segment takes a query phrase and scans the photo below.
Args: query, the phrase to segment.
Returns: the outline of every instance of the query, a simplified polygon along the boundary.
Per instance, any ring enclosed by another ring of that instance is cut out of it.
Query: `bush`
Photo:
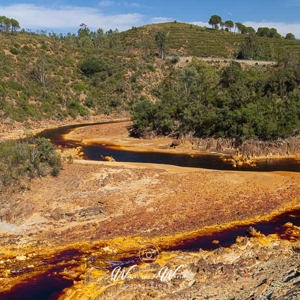
[[[19,50],[15,48],[13,48],[9,51],[14,55],[18,55],[19,54]]]
[[[176,64],[180,61],[180,57],[178,56],[173,56],[170,60],[172,64]]]
[[[89,108],[94,108],[95,106],[95,104],[93,98],[89,97],[85,100],[85,103],[83,104]]]
[[[80,67],[79,65],[80,70],[84,75],[89,76],[93,75],[93,74],[109,70],[107,65],[103,60],[99,58],[91,57],[92,58],[88,58],[81,62]]]
[[[84,116],[88,114],[87,110],[82,106],[78,100],[73,100],[69,102],[68,106],[70,113],[70,115],[74,117],[79,114],[82,116]]]
[[[79,92],[87,90],[87,87],[85,83],[75,83],[74,85],[74,89]]]
[[[22,141],[8,141],[0,143],[0,189],[24,177],[32,178],[38,176],[45,176],[49,174],[57,176],[61,169],[61,159],[58,153],[57,153],[54,145],[44,138],[28,138]]]
[[[148,64],[147,67],[147,69],[151,72],[155,72],[155,68],[152,64]]]
[[[21,85],[20,83],[13,81],[8,81],[7,84],[8,87],[15,90],[20,91],[24,90],[23,89],[22,83]]]

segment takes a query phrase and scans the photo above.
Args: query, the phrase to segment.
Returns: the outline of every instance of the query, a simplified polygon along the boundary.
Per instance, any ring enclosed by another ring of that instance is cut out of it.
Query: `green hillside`
[[[164,31],[168,33],[167,44],[167,48],[168,54],[172,55],[173,54],[198,56],[223,57],[229,58],[236,55],[242,43],[245,39],[247,35],[237,34],[230,32],[218,30],[214,30],[185,23],[172,22],[170,23],[154,24],[132,29],[121,34],[122,38],[123,44],[129,48],[131,47],[135,48],[155,50],[156,47],[153,36],[157,31]],[[300,40],[286,40],[282,38],[269,38],[257,37],[262,46],[264,54],[264,59],[277,59],[280,52],[284,50],[288,51],[292,50],[300,55]]]
[[[109,113],[115,110],[125,110],[128,103],[140,95],[141,87],[136,79],[153,67],[154,58],[141,59],[124,52],[117,47],[110,49],[105,47],[99,48],[89,45],[80,45],[76,37],[62,38],[24,33],[10,34],[0,33],[0,120],[14,120],[23,121],[27,119],[57,118],[62,119],[68,116],[72,116],[105,113]],[[136,74],[133,78],[127,74]],[[90,74],[87,68],[91,68]]]
[[[49,118],[62,119],[68,116],[87,115],[129,110],[133,102],[141,98],[158,99],[155,90],[172,69],[173,65],[169,60],[163,61],[157,58],[158,47],[155,41],[156,32],[164,32],[168,33],[166,48],[166,55],[185,55],[223,57],[234,57],[247,36],[224,31],[212,30],[193,25],[173,22],[169,23],[149,25],[119,33],[114,31],[105,32],[93,32],[84,27],[79,30],[78,34],[60,35],[53,35],[37,34],[22,32],[0,32],[0,118],[2,122],[33,120]],[[290,53],[294,52],[300,54],[300,41],[288,41],[281,38],[258,38],[263,49],[260,59],[277,59],[280,52]]]

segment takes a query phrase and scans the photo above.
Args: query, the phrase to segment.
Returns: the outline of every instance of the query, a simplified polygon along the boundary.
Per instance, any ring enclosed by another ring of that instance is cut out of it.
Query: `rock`
[[[180,140],[176,139],[178,140],[173,140],[171,144],[170,145],[171,148],[175,148],[181,144]]]
[[[18,257],[17,255],[16,260],[20,261],[24,261],[28,258],[26,256],[22,255],[19,256]]]
[[[115,162],[116,161],[113,157],[109,156],[101,156],[101,157],[104,161]]]
[[[261,235],[259,231],[257,231],[254,227],[250,226],[248,230],[248,234],[253,237],[257,237]]]

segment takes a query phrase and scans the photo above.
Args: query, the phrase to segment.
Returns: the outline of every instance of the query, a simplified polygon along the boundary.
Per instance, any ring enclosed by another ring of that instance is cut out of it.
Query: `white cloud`
[[[196,22],[191,22],[191,24],[196,25],[203,27],[210,27],[210,25],[206,22],[198,21],[194,21]]]
[[[253,27],[256,29],[259,27],[263,27],[276,28],[277,30],[280,34],[285,36],[286,34],[290,32],[294,34],[298,38],[300,38],[300,23],[294,23],[274,22],[260,22],[246,21],[248,22],[243,22],[244,25]]]
[[[118,6],[130,7],[135,8],[139,8],[143,6],[141,4],[136,2],[120,1],[103,0],[98,3],[98,6],[105,8],[105,7]]]
[[[162,17],[155,17],[151,19],[151,23],[162,23],[171,22],[175,20],[174,18]]]
[[[119,14],[111,15],[105,14],[95,8],[66,6],[57,8],[47,7],[30,4],[14,4],[16,5],[0,6],[0,15],[4,15],[15,18],[18,20],[23,28],[57,30],[73,30],[78,28],[81,23],[87,24],[90,28],[95,29],[100,27],[105,30],[118,28],[120,30],[125,30],[130,28],[133,26],[138,26],[142,24],[144,19],[143,15],[137,13]]]

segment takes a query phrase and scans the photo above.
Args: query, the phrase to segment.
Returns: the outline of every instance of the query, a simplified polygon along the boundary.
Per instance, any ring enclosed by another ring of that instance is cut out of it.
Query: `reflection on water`
[[[281,214],[268,221],[263,221],[255,223],[248,225],[238,225],[228,229],[222,230],[222,231],[200,236],[195,238],[182,241],[178,244],[171,247],[167,250],[198,251],[199,249],[208,250],[213,250],[222,247],[226,247],[230,246],[235,243],[237,237],[247,236],[249,232],[249,228],[252,227],[257,231],[265,235],[276,234],[282,239],[290,240],[291,238],[289,230],[284,225],[287,223],[291,223],[296,226],[300,226],[300,209],[299,209]],[[218,241],[218,243],[214,243],[214,241]]]
[[[138,152],[111,148],[109,145],[100,144],[82,145],[78,142],[70,140],[64,140],[63,136],[76,128],[99,124],[117,123],[115,122],[101,122],[103,123],[73,125],[62,127],[55,129],[46,130],[39,135],[50,139],[56,145],[68,148],[72,148],[82,146],[85,159],[100,161],[103,160],[102,157],[109,156],[113,157],[116,161],[125,162],[138,162],[143,163],[166,164],[179,166],[200,168],[222,170],[256,171],[289,171],[300,172],[300,162],[292,158],[280,159],[273,159],[258,161],[255,167],[245,166],[233,167],[231,163],[223,161],[220,156],[214,155],[193,155],[193,157],[187,154],[178,154],[155,152]]]
[[[73,285],[73,281],[64,278],[60,276],[57,276],[53,274],[43,274],[43,275],[32,278],[27,282],[22,283],[14,287],[11,291],[0,294],[0,300],[54,300],[58,299],[61,293],[64,289]]]

